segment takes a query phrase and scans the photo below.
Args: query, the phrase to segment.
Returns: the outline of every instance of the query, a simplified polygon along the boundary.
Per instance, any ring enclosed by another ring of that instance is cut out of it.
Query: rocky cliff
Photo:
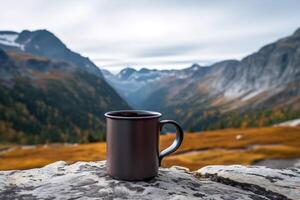
[[[181,167],[161,168],[157,177],[149,181],[129,182],[115,180],[108,176],[105,170],[106,166],[104,161],[96,162],[78,162],[74,164],[68,165],[64,162],[60,161],[41,168],[21,171],[4,171],[0,172],[0,199],[221,199],[263,200],[272,199],[291,199],[300,200],[300,168],[295,168],[279,170],[262,167],[249,167],[237,165],[229,166],[207,166],[195,172],[190,172],[186,169]]]
[[[184,129],[191,131],[195,131],[209,129],[217,129],[229,127],[252,127],[267,126],[285,121],[299,118],[300,114],[299,98],[300,94],[300,38],[299,29],[291,35],[264,46],[252,54],[245,57],[239,61],[235,60],[227,60],[219,62],[209,66],[200,66],[196,64],[188,68],[181,70],[150,70],[144,69],[137,71],[128,68],[123,70],[119,74],[115,75],[105,73],[104,75],[107,80],[132,107],[140,109],[155,110],[163,113],[166,118],[172,118],[180,122]]]

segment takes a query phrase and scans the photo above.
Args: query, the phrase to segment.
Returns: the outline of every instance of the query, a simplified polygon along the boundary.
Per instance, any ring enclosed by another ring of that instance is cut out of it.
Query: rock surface
[[[232,166],[209,166],[201,169],[196,172],[190,172],[186,169],[181,167],[161,168],[157,177],[149,181],[130,182],[115,180],[108,176],[105,169],[105,161],[95,162],[79,162],[69,165],[62,161],[40,168],[20,171],[16,170],[12,171],[4,171],[0,172],[0,199],[218,199],[222,200],[229,199],[261,200],[272,199],[300,199],[300,169],[295,168],[291,169],[281,170],[272,169],[258,166],[252,167],[248,167],[236,165]]]
[[[258,194],[262,195],[271,199],[300,199],[300,168],[280,169],[273,169],[265,167],[249,166],[233,165],[231,166],[208,166],[198,170],[197,173],[198,173],[211,180],[221,183],[239,187],[240,188],[252,191]]]

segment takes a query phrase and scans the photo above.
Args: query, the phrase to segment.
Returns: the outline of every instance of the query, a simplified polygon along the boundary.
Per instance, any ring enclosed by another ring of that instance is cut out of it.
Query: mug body
[[[113,111],[105,114],[107,118],[107,170],[108,174],[117,179],[134,181],[135,180],[143,180],[152,178],[156,176],[158,172],[159,162],[159,121],[160,113],[145,111]]]

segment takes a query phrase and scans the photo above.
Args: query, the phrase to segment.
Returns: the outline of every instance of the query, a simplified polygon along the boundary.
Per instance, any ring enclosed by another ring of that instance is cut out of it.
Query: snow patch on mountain
[[[241,101],[246,101],[253,98],[254,97],[260,94],[266,90],[260,89],[257,90],[255,90],[249,93],[241,99],[243,100]]]
[[[19,34],[0,34],[0,38],[1,40],[5,40],[9,42],[13,42],[17,39],[18,35]]]
[[[226,98],[230,99],[234,99],[240,97],[244,94],[244,91],[239,87],[233,87],[231,88],[227,90],[226,90],[224,94]]]
[[[2,44],[8,46],[19,47],[20,49],[24,48],[23,45],[20,44],[15,42],[19,35],[18,33],[2,33],[4,34],[0,34],[0,44]]]

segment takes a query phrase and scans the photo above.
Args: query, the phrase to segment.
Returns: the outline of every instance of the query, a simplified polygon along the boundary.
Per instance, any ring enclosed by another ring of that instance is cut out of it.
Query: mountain
[[[300,118],[300,28],[293,35],[279,40],[263,47],[258,51],[246,57],[239,61],[235,60],[228,60],[216,63],[210,66],[201,66],[195,65],[189,68],[181,70],[142,70],[147,73],[142,75],[137,71],[131,74],[126,80],[119,78],[120,74],[110,77],[104,76],[108,81],[133,107],[141,109],[157,110],[165,114],[165,118],[174,118],[182,123],[185,129],[193,131],[197,130],[212,129],[231,127],[265,126],[291,119]],[[128,91],[120,85],[126,84],[133,86]],[[152,79],[144,79],[149,76]],[[134,88],[134,84],[139,86]],[[138,100],[134,101],[131,97]]]
[[[20,33],[10,32],[1,32],[0,37],[0,119],[0,143],[11,142],[15,143],[32,144],[50,142],[87,142],[105,140],[105,119],[103,115],[108,110],[131,109],[128,105],[103,78],[101,71],[89,60],[70,50],[50,32],[42,30],[33,32],[25,31]]]
[[[116,90],[132,107],[137,108],[143,108],[144,102],[148,94],[152,93],[152,90],[155,90],[161,86],[154,84],[157,83],[161,80],[168,79],[183,79],[188,77],[201,67],[197,64],[195,64],[189,68],[182,70],[158,70],[154,69],[152,70],[144,68],[137,70],[129,67],[122,70],[116,75],[112,74],[108,70],[102,69],[102,72],[105,78]],[[147,87],[154,83],[153,87]],[[146,91],[144,90],[146,87]]]
[[[25,30],[19,33],[10,31],[0,31],[0,48],[6,50],[11,50],[11,51],[27,53],[31,55],[46,57],[52,60],[63,61],[79,66],[82,68],[86,68],[87,71],[94,73],[102,77],[101,71],[94,63],[89,60],[89,58],[84,57],[77,53],[71,50],[58,38],[52,33],[46,30],[41,30],[31,31]]]

